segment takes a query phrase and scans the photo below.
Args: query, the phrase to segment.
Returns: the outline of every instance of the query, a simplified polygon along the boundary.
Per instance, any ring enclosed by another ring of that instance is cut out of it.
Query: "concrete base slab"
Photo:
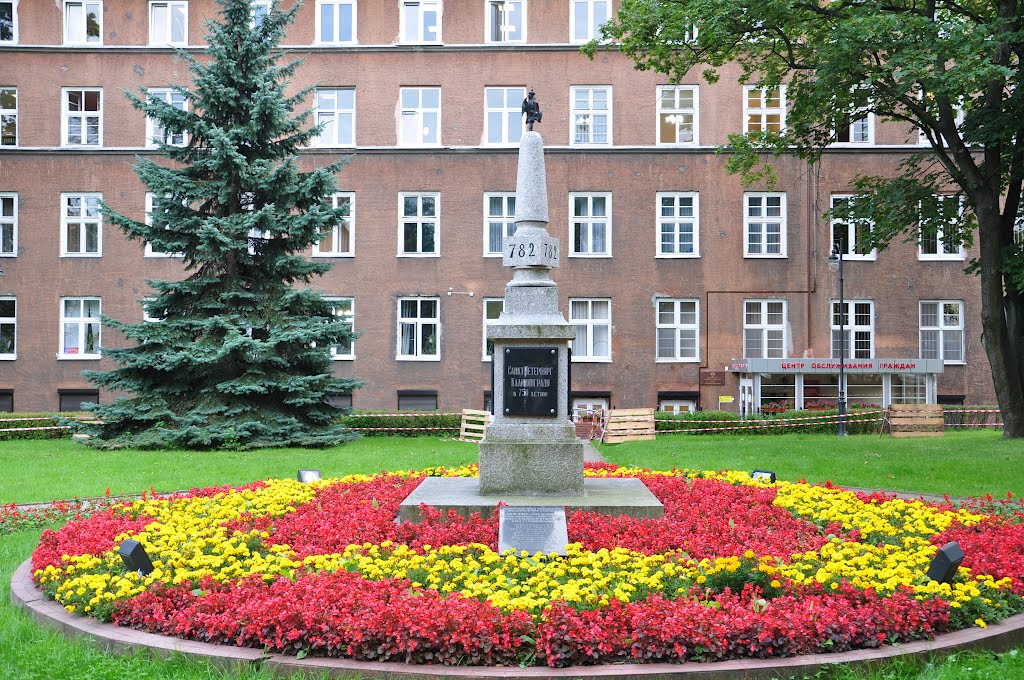
[[[631,478],[618,479],[588,478],[584,480],[584,492],[582,496],[532,496],[512,495],[484,496],[480,494],[480,483],[478,478],[448,478],[432,477],[424,480],[400,505],[399,521],[419,522],[421,518],[419,505],[424,504],[438,509],[447,514],[448,510],[454,510],[465,518],[477,512],[483,517],[488,517],[494,512],[499,502],[503,502],[510,506],[564,506],[567,511],[582,510],[614,516],[624,515],[643,518],[661,518],[664,514],[662,504],[639,479]]]

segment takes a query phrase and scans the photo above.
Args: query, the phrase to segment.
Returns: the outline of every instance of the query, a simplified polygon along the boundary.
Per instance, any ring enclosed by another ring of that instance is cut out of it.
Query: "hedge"
[[[385,411],[360,411],[342,417],[341,421],[345,426],[355,429],[365,436],[402,436],[406,437],[427,436],[447,436],[458,435],[461,427],[461,412],[430,412],[426,415],[412,415],[421,412],[411,411],[406,412],[400,411],[389,412]]]
[[[14,413],[0,413],[0,430],[16,430],[14,431],[0,431],[0,441],[4,441],[16,439],[57,439],[69,437],[69,432],[65,429],[45,430],[31,429],[36,428],[57,426],[60,418],[73,417],[83,414],[75,413],[63,413],[57,414],[45,412],[16,412]],[[41,418],[45,420],[37,420]]]
[[[742,435],[800,433],[831,434],[836,432],[838,410],[832,409],[819,411],[790,410],[775,414],[756,413],[749,415],[741,422],[737,413],[724,411],[701,411],[675,414],[667,412],[656,412],[656,430],[665,433],[670,431],[685,432],[692,434],[738,434]],[[871,420],[856,422],[858,410],[854,409],[848,412],[847,429],[848,434],[863,434],[877,432],[879,423],[877,413],[865,417]],[[818,418],[829,419],[823,422],[812,420],[790,421],[797,418]]]

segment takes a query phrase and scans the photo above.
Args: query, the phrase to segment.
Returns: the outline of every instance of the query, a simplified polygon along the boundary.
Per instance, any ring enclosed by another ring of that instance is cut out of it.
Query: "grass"
[[[791,434],[780,436],[756,435],[662,435],[654,442],[630,442],[598,447],[607,461],[623,465],[637,465],[653,469],[688,468],[695,469],[774,470],[781,479],[820,482],[828,480],[840,485],[932,494],[1005,496],[1007,491],[1024,495],[1024,441],[1005,439],[996,431],[948,431],[941,437],[897,438],[875,435],[848,436]]]
[[[612,462],[653,468],[686,467],[706,469],[772,467],[785,479],[832,480],[836,483],[931,493],[970,494],[1024,492],[1024,471],[1018,469],[1024,446],[991,432],[948,433],[942,438],[897,440],[863,435],[842,440],[826,435],[750,436],[666,436],[654,441],[600,447],[603,455]],[[292,476],[298,467],[319,467],[328,475],[458,464],[475,461],[476,449],[471,445],[434,438],[369,438],[337,448],[320,451],[286,449],[237,453],[151,452],[98,452],[67,441],[0,442],[0,497],[7,502],[98,495],[109,485],[114,493],[140,491],[151,487],[167,490],[222,483],[238,483],[271,476]],[[0,678],[15,680],[54,679],[117,680],[128,677],[174,680],[270,680],[273,676],[257,668],[226,670],[181,656],[163,659],[146,652],[126,655],[107,654],[89,640],[68,638],[36,624],[10,603],[9,586],[12,571],[31,554],[40,530],[26,530],[0,538]],[[965,652],[932,662],[894,661],[869,670],[835,667],[812,677],[840,680],[950,680],[1024,677],[1024,647],[1001,654]]]

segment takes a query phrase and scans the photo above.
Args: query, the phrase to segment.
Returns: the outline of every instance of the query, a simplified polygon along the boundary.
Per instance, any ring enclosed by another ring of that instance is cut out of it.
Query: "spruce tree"
[[[329,404],[330,397],[351,392],[361,381],[332,377],[330,346],[353,339],[349,325],[333,316],[331,303],[308,285],[330,267],[305,257],[321,236],[342,221],[347,211],[329,206],[340,162],[305,173],[297,167],[298,152],[317,132],[307,124],[308,112],[295,113],[311,89],[289,96],[284,92],[300,61],[282,62],[278,45],[296,10],[274,9],[256,25],[249,0],[221,0],[220,17],[207,23],[208,59],[200,61],[181,51],[190,64],[193,86],[172,88],[186,100],[184,111],[153,96],[127,94],[133,105],[153,120],[168,140],[186,142],[182,147],[159,142],[165,161],[139,157],[134,169],[154,198],[149,220],[142,223],[104,207],[104,215],[130,238],[149,243],[154,250],[182,255],[187,276],[179,281],[148,281],[156,294],[144,301],[148,315],[161,321],[133,323],[104,318],[104,324],[123,333],[135,345],[103,350],[120,367],[108,372],[85,373],[98,386],[130,395],[93,409],[97,422],[83,428],[96,447],[195,448],[334,445],[353,436],[337,423],[344,410]]]

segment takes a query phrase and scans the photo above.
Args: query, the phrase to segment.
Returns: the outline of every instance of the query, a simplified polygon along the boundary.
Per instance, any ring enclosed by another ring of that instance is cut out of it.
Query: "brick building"
[[[786,93],[740,86],[733,71],[711,86],[694,73],[680,85],[633,69],[631,61],[610,50],[590,61],[578,51],[609,13],[609,0],[306,0],[283,45],[304,61],[292,86],[319,88],[308,103],[325,127],[319,142],[302,154],[307,169],[346,157],[336,200],[350,202],[350,221],[309,254],[332,259],[334,268],[317,284],[361,334],[351,347],[336,348],[336,372],[369,381],[353,398],[355,408],[480,408],[490,396],[490,365],[482,327],[497,316],[509,270],[501,268],[501,241],[511,228],[521,99],[533,87],[543,110],[552,234],[562,242],[561,267],[554,271],[566,317],[579,326],[572,368],[573,395],[578,404],[718,408],[720,396],[750,395],[754,408],[769,401],[807,401],[837,396],[838,277],[826,267],[834,242],[844,246],[848,393],[852,402],[949,401],[990,402],[995,398],[980,335],[978,283],[962,272],[973,251],[946,247],[941,238],[895,244],[882,253],[857,248],[858,225],[832,224],[820,217],[860,173],[885,173],[920,144],[916,130],[869,116],[853,121],[815,167],[793,158],[779,160],[777,187],[743,187],[714,152],[730,133],[785,125]],[[146,212],[147,192],[131,170],[135,155],[156,153],[147,141],[160,134],[123,96],[123,90],[158,89],[172,102],[171,83],[189,84],[187,67],[170,44],[201,54],[205,20],[217,12],[212,0],[0,0],[0,354],[0,409],[52,410],[76,407],[82,400],[110,400],[80,376],[82,369],[110,369],[99,348],[125,342],[96,316],[141,320],[147,280],[181,276],[181,260],[129,240],[94,213],[98,198],[140,220]],[[270,4],[255,1],[255,21]]]

